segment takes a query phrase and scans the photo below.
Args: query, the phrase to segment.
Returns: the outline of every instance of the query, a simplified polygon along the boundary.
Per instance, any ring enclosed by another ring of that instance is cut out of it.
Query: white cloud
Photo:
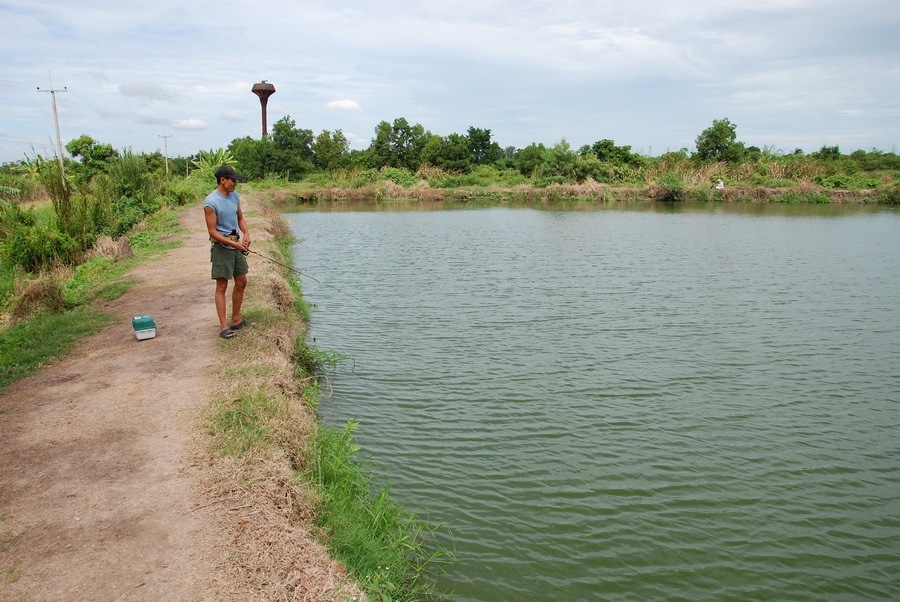
[[[362,112],[362,107],[356,101],[347,99],[337,100],[331,101],[325,104],[325,107],[331,110],[350,112]]]
[[[175,129],[184,130],[204,130],[208,128],[208,124],[204,121],[199,119],[182,119],[174,121],[173,126]]]

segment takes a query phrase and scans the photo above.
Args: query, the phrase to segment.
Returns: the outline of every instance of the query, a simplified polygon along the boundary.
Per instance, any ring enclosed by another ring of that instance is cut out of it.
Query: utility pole
[[[172,135],[160,135],[159,137],[164,138],[165,158],[165,165],[166,175],[168,178],[169,172],[168,163],[167,142],[167,138],[172,137]]]
[[[52,88],[52,81],[51,84],[51,88],[42,90],[39,86],[36,90],[50,93],[52,100],[52,106],[55,124],[57,147],[57,156],[59,164],[61,179],[63,187],[66,187],[61,141],[57,108],[56,97],[56,92],[64,92],[68,90],[65,86],[62,90]]]

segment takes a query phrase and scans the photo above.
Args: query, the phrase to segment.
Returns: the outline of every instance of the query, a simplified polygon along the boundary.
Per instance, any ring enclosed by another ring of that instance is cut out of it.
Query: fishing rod
[[[306,277],[321,285],[332,289],[338,292],[370,306],[375,309],[380,311],[382,309],[372,303],[322,281],[301,270],[298,270],[285,263],[276,260],[268,256],[251,249],[245,247],[248,253],[254,254],[272,263],[280,266],[290,271],[299,277]]]

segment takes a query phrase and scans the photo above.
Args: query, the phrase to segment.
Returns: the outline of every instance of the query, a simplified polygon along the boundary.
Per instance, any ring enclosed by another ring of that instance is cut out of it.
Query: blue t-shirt
[[[233,231],[239,232],[238,219],[238,208],[240,201],[239,196],[236,192],[232,192],[227,196],[223,196],[216,189],[206,197],[204,207],[211,207],[217,216],[216,225],[216,230],[220,233],[227,236]]]

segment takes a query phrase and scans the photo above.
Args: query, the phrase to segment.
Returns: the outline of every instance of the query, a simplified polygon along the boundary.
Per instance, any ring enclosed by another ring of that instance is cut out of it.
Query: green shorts
[[[246,275],[249,271],[248,261],[245,256],[233,247],[227,247],[218,243],[212,243],[210,252],[212,267],[211,274],[213,279],[217,280],[222,279],[231,279],[236,276]]]

